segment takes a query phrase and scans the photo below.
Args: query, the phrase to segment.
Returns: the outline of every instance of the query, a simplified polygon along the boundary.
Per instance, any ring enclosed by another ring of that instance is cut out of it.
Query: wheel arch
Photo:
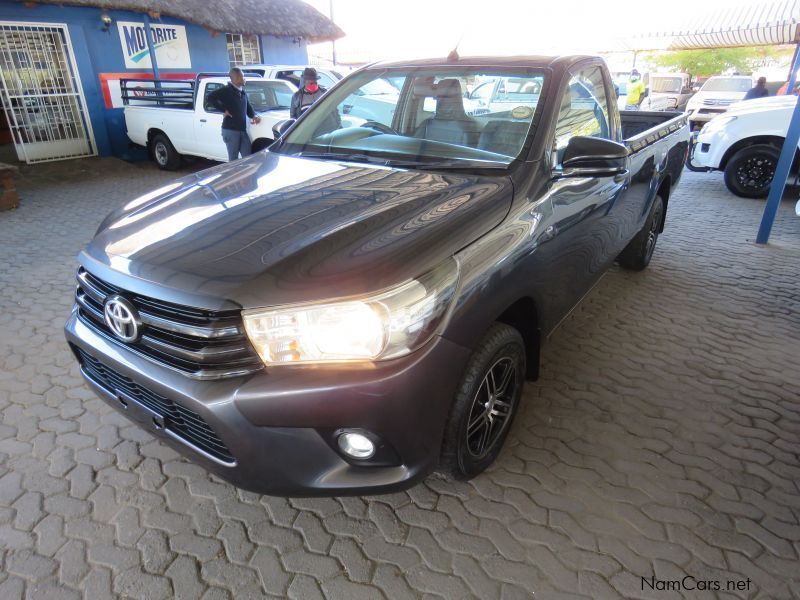
[[[253,152],[258,152],[267,148],[274,142],[274,140],[266,137],[260,137],[254,140],[253,140],[251,144]]]
[[[731,145],[724,153],[719,166],[719,170],[724,170],[729,160],[740,150],[746,147],[754,145],[763,144],[774,146],[779,150],[781,149],[785,138],[781,136],[773,135],[763,135],[761,136],[753,136],[742,139]],[[796,151],[793,165],[797,163],[798,152]]]
[[[526,355],[526,379],[530,381],[538,379],[540,366],[541,340],[542,339],[539,320],[539,314],[535,301],[530,297],[526,296],[519,299],[509,306],[497,317],[496,321],[506,324],[518,330],[522,336],[525,345]]]
[[[656,192],[656,196],[661,198],[663,203],[663,209],[661,219],[659,226],[659,233],[663,233],[665,224],[670,194],[672,187],[672,179],[670,175],[666,175],[661,182]]]

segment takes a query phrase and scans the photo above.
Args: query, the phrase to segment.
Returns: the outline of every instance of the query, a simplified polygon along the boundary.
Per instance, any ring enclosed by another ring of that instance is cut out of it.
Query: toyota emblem
[[[104,308],[104,315],[105,321],[111,331],[116,337],[125,342],[133,342],[138,338],[141,323],[137,312],[135,308],[128,300],[121,296],[117,295],[113,295],[106,300]]]

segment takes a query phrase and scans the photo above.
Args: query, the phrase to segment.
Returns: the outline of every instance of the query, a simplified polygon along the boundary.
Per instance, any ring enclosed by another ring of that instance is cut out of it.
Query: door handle
[[[207,122],[207,119],[201,119],[199,120],[202,124],[203,123]]]

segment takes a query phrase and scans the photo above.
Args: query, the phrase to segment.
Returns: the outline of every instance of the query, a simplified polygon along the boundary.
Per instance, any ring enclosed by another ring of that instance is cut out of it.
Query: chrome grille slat
[[[196,379],[212,379],[245,375],[262,369],[263,365],[245,335],[238,311],[214,311],[178,305],[138,295],[118,288],[100,279],[81,268],[77,275],[76,303],[79,309],[79,316],[83,322],[109,339],[126,347],[149,359]],[[114,336],[106,323],[103,311],[105,301],[112,294],[124,296],[136,307],[142,321],[142,336],[132,343],[124,343]],[[172,318],[156,315],[154,311],[169,313]]]

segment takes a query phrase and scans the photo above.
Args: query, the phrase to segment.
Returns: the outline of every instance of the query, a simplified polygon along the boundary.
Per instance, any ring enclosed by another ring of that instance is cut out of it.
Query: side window
[[[211,113],[219,113],[223,111],[221,111],[209,103],[209,95],[214,91],[225,86],[221,83],[207,83],[204,94],[204,101],[203,106],[205,111]]]
[[[587,136],[611,139],[612,135],[606,93],[602,71],[599,67],[594,66],[585,68],[571,76],[563,93],[559,115],[556,126],[555,143],[555,148],[557,155],[557,164],[560,165],[563,153],[570,139],[574,136]]]
[[[336,82],[329,76],[323,73],[319,73],[319,79],[318,84],[326,89],[330,89]]]
[[[275,86],[275,96],[277,104],[282,107],[289,107],[294,93],[290,87],[282,85],[281,87]]]

